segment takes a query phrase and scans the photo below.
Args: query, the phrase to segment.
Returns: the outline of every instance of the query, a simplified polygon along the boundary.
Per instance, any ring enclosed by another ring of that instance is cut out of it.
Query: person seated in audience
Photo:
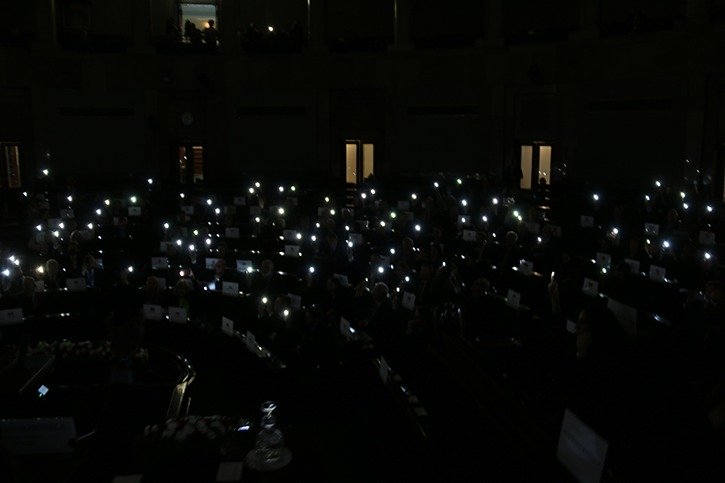
[[[278,274],[274,270],[274,263],[269,259],[264,259],[261,263],[259,272],[253,275],[250,285],[250,292],[255,297],[268,296],[270,299],[286,289],[285,285]]]
[[[62,264],[68,276],[76,276],[81,274],[83,266],[83,260],[80,253],[78,245],[76,242],[70,241],[64,256]]]
[[[640,272],[648,273],[651,259],[647,251],[643,245],[641,237],[631,237],[628,243],[628,251],[625,257],[639,262],[640,266]]]
[[[49,291],[58,290],[64,287],[65,283],[64,278],[60,270],[60,266],[57,260],[51,258],[46,261],[43,278],[45,289]]]
[[[165,293],[160,287],[158,278],[154,276],[149,276],[146,280],[145,284],[141,292],[141,300],[143,304],[161,305],[165,305]]]
[[[400,343],[400,339],[404,332],[404,328],[400,326],[399,320],[395,316],[389,294],[388,286],[385,283],[379,282],[374,285],[370,295],[370,303],[368,311],[365,317],[360,321],[359,326],[375,341],[375,345],[384,353],[394,349]]]
[[[218,259],[214,265],[214,272],[211,280],[208,285],[209,289],[212,290],[221,291],[223,288],[223,282],[225,277],[226,267],[226,261],[222,259]]]
[[[40,307],[39,299],[35,289],[35,281],[33,277],[25,276],[22,279],[22,290],[17,296],[15,303],[17,306],[22,307],[23,315],[27,317],[30,316],[41,315],[42,311]]]
[[[7,270],[7,276],[4,272],[0,277],[0,294],[5,295],[15,295],[22,291],[24,274],[20,267],[11,264],[4,270]]]
[[[517,266],[522,257],[522,252],[520,247],[518,244],[518,234],[514,231],[508,231],[505,235],[503,242],[495,250],[491,261],[493,265],[497,267],[500,274],[507,274],[510,269]]]
[[[324,239],[319,246],[319,256],[326,260],[333,268],[334,272],[345,272],[349,263],[348,256],[347,245],[339,242],[338,235],[332,231],[328,231]]]
[[[104,284],[103,277],[97,267],[96,259],[89,253],[84,256],[81,271],[81,275],[85,280],[88,288],[103,288]]]
[[[204,29],[203,34],[204,43],[208,46],[212,47],[216,47],[218,40],[218,32],[215,26],[215,21],[211,18],[208,22],[208,27]]]
[[[438,294],[436,289],[435,280],[436,269],[432,263],[426,261],[421,264],[419,270],[417,283],[415,284],[413,289],[416,296],[416,303],[426,305],[434,306],[438,299]]]
[[[339,280],[333,276],[329,276],[325,283],[325,291],[321,294],[319,306],[327,318],[332,323],[338,322],[341,316],[349,316],[353,309],[352,304],[352,294],[349,288],[342,285]]]
[[[177,281],[174,287],[172,295],[169,301],[169,306],[179,307],[187,311],[187,316],[192,317],[192,291],[193,285],[191,279],[183,278]]]
[[[680,218],[679,213],[676,208],[670,208],[667,213],[665,224],[660,231],[660,236],[664,237],[673,235],[681,229],[681,222]]]

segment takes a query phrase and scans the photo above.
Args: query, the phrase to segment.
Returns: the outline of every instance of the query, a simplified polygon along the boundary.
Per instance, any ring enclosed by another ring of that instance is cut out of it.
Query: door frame
[[[532,158],[531,181],[531,189],[534,189],[538,186],[539,178],[540,147],[545,146],[551,147],[551,154],[549,176],[548,183],[550,186],[555,166],[555,154],[559,151],[555,148],[557,147],[555,142],[546,140],[536,140],[538,141],[519,142],[517,155],[518,159],[518,168],[521,169],[522,160],[521,155],[522,147],[527,146],[532,146]],[[522,177],[524,174],[522,169],[522,171]]]

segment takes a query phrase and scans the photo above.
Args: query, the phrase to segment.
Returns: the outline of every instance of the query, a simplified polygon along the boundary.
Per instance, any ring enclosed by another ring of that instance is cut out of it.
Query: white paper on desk
[[[463,240],[469,242],[475,242],[476,240],[476,231],[472,230],[463,230]]]
[[[160,305],[152,304],[144,304],[143,307],[144,318],[147,320],[162,320],[164,313],[163,309]]]
[[[61,209],[60,211],[60,215],[62,219],[73,219],[74,217],[74,213],[73,209],[67,208],[69,209]]]
[[[39,280],[35,282],[35,291],[36,293],[40,293],[44,291],[45,289],[45,283],[43,280]]]
[[[507,295],[506,302],[509,307],[516,309],[518,309],[520,305],[521,294],[512,290],[508,289]]]
[[[350,340],[354,340],[356,338],[355,334],[355,330],[351,327],[349,322],[343,317],[341,317],[340,322],[340,333],[346,338]]]
[[[576,332],[576,326],[575,322],[571,321],[572,320],[567,320],[566,323],[566,329],[568,333],[575,334]]]
[[[220,483],[237,482],[241,481],[244,466],[242,462],[223,462],[219,464],[215,482]]]
[[[644,226],[644,231],[646,235],[654,236],[658,236],[660,228],[659,224],[651,223],[645,223]]]
[[[285,245],[285,256],[292,257],[298,257],[300,253],[300,247],[296,245]]]
[[[289,241],[296,241],[296,239],[297,231],[293,230],[283,230],[283,239]]]
[[[594,218],[591,216],[585,215],[581,215],[580,218],[580,226],[586,228],[595,226],[594,225]]]
[[[247,273],[249,269],[253,268],[253,264],[251,260],[237,260],[236,262],[237,270],[238,272]]]
[[[190,205],[185,205],[181,207],[182,211],[185,215],[193,215],[194,213],[194,206]]]
[[[234,336],[234,324],[232,320],[225,317],[222,317],[222,324],[221,328],[223,333],[230,336]]]
[[[259,206],[251,206],[249,209],[249,211],[250,215],[255,216],[260,216],[262,213],[262,208]]]
[[[338,282],[342,286],[346,287],[350,285],[349,282],[348,277],[345,275],[339,274],[335,273],[337,274],[333,274],[333,276]]]
[[[397,202],[397,206],[398,210],[409,210],[410,208],[410,202],[406,200],[407,201],[399,201]]]
[[[585,294],[593,296],[598,296],[598,282],[589,278],[585,278],[584,280],[582,289]]]
[[[167,257],[152,257],[151,260],[151,267],[153,270],[157,270],[168,269],[170,266],[169,261]]]
[[[701,245],[705,245],[709,246],[715,244],[715,233],[706,231],[700,231],[699,234],[699,242]]]
[[[384,357],[380,356],[379,374],[381,378],[381,379],[384,384],[387,384],[389,377],[390,369],[387,362]]]
[[[638,275],[640,272],[640,262],[632,259],[627,258],[623,261],[629,266],[631,274]]]
[[[566,409],[561,429],[557,450],[557,458],[579,482],[596,483],[600,481],[608,449],[608,442],[596,433],[568,409]]]
[[[226,228],[225,229],[225,237],[228,238],[232,239],[236,239],[240,238],[240,231],[238,227],[228,227]]]
[[[128,207],[128,215],[132,217],[137,217],[141,216],[141,207],[135,206],[131,206],[133,207]]]
[[[611,266],[611,255],[605,253],[597,252],[596,257],[596,264],[601,268],[603,268],[609,270]]]
[[[536,235],[539,233],[540,229],[540,225],[539,223],[531,222],[527,222],[525,226],[528,232],[528,233]]]
[[[236,196],[235,198],[234,196],[233,202],[235,206],[245,206],[246,204],[246,197],[242,196]]]
[[[215,266],[219,259],[217,258],[206,258],[205,261],[205,268],[208,270],[214,270]]]
[[[186,309],[179,307],[169,307],[169,318],[170,322],[179,323],[183,324],[187,322],[187,313]]]
[[[0,431],[3,435],[3,442],[15,455],[47,454],[70,453],[74,450],[70,446],[69,442],[77,437],[76,429],[73,417],[49,417],[47,418],[19,419],[6,419],[0,420]]]
[[[299,311],[301,308],[301,298],[300,296],[296,294],[288,293],[288,297],[290,298],[290,304],[293,309]]]
[[[239,288],[238,283],[232,282],[222,282],[222,292],[224,295],[237,296],[239,295]]]
[[[66,286],[68,291],[75,292],[87,291],[86,279],[82,278],[70,278],[66,280]]]
[[[413,311],[415,308],[415,304],[416,296],[412,293],[405,291],[407,292],[403,292],[402,303],[402,305],[405,309]]]
[[[649,278],[654,281],[659,282],[664,282],[666,275],[666,268],[654,265],[650,265]]]
[[[362,245],[363,243],[363,238],[362,234],[356,233],[350,233],[349,236],[349,240],[353,242],[353,245],[358,246]]]
[[[519,272],[524,275],[529,276],[533,274],[533,262],[524,260],[519,261]]]
[[[636,339],[637,331],[637,310],[630,306],[622,303],[609,297],[607,307],[616,317],[627,334],[630,340]]]
[[[23,312],[22,308],[18,307],[19,308],[14,308],[0,311],[0,325],[10,325],[15,324],[22,323],[23,319]]]

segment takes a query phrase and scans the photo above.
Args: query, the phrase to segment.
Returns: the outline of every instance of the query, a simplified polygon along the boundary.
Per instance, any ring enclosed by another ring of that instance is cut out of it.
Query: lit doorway
[[[194,184],[203,182],[204,178],[204,146],[196,143],[186,143],[177,146],[176,166],[176,175],[177,179],[180,184]]]
[[[206,2],[201,1],[193,3],[179,2],[178,6],[179,10],[179,28],[184,35],[183,37],[185,42],[193,42],[193,35],[185,28],[187,21],[194,25],[201,35],[205,30],[211,26],[210,21],[213,22],[214,28],[219,29],[217,14],[217,6],[215,1]]]
[[[5,188],[17,189],[21,187],[20,166],[20,145],[17,143],[0,143],[0,187]]]
[[[369,177],[374,174],[374,144],[357,140],[345,140],[345,164],[346,182],[349,184],[360,184]]]
[[[520,164],[522,176],[520,183],[520,189],[530,190],[539,184],[539,180],[544,179],[547,185],[551,183],[552,149],[551,145],[536,142],[531,144],[525,144],[521,146],[521,164]]]

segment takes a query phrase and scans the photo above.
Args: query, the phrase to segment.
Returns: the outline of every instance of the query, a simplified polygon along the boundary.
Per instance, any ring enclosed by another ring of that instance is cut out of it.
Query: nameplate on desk
[[[650,265],[649,278],[654,281],[659,282],[664,282],[666,275],[666,268],[654,265]]]
[[[187,313],[186,309],[179,307],[169,307],[169,318],[170,322],[178,323],[182,323],[182,324],[187,322]]]
[[[225,228],[225,236],[226,238],[235,239],[239,239],[240,237],[240,232],[239,228],[235,227],[229,227]]]
[[[353,245],[358,246],[359,246],[363,244],[363,238],[362,234],[356,233],[350,233],[349,236],[349,240],[352,241]]]
[[[343,317],[341,317],[340,322],[340,333],[346,338],[350,340],[354,340],[356,338],[355,331],[351,326],[349,322]]]
[[[135,206],[131,206],[133,207],[128,207],[128,215],[132,217],[137,217],[141,216],[142,212],[141,207]]]
[[[596,257],[596,263],[598,267],[609,270],[611,266],[611,255],[606,253],[597,252]]]
[[[575,334],[576,332],[576,323],[571,320],[568,320],[567,318],[566,324],[566,328],[567,332],[571,334]]]
[[[232,483],[241,481],[244,464],[241,462],[223,462],[219,464],[216,476],[216,483]]]
[[[60,215],[62,219],[73,219],[74,217],[74,211],[71,209],[61,209],[60,211]]]
[[[162,307],[160,305],[152,304],[144,304],[143,307],[144,318],[147,320],[155,320],[159,321],[163,319],[164,312]]]
[[[379,374],[383,383],[387,384],[389,379],[390,373],[390,369],[388,364],[384,357],[381,356],[380,361],[379,370]]]
[[[699,234],[699,244],[704,245],[710,246],[715,244],[715,233],[706,231],[700,231]]]
[[[9,419],[0,420],[0,432],[3,436],[3,443],[16,455],[69,453],[73,451],[69,443],[76,438],[76,429],[73,417],[58,417],[56,418]]]
[[[246,206],[246,197],[242,196],[236,196],[235,198],[234,196],[233,202],[235,206]]]
[[[658,236],[660,228],[659,224],[651,223],[645,223],[644,226],[644,231],[646,235],[653,236]]]
[[[608,449],[608,442],[590,428],[567,408],[564,415],[557,448],[557,459],[579,482],[599,482],[602,474]]]
[[[39,280],[35,282],[35,292],[40,293],[44,291],[45,289],[45,283],[43,280]]]
[[[594,226],[594,218],[591,216],[585,215],[581,215],[580,218],[580,226],[585,228],[589,228]]]
[[[520,306],[521,294],[509,289],[507,293],[506,302],[508,306],[514,309],[518,309]]]
[[[167,257],[152,257],[151,260],[151,266],[153,270],[157,270],[168,269],[170,266],[169,261]]]
[[[348,277],[345,275],[339,274],[335,273],[337,274],[333,274],[334,279],[337,280],[340,285],[346,287],[350,285],[349,282]]]
[[[255,353],[259,353],[259,347],[256,341],[256,338],[252,332],[248,330],[245,335],[245,344],[249,350]]]
[[[298,295],[290,293],[288,293],[288,296],[290,300],[290,303],[291,307],[295,310],[300,310],[301,308],[301,297]]]
[[[252,216],[260,216],[262,213],[262,208],[259,206],[251,206],[249,209],[249,214]]]
[[[415,309],[415,305],[416,297],[413,293],[407,292],[403,292],[402,303],[403,308],[413,311]]]
[[[66,286],[68,291],[73,292],[79,292],[87,290],[86,280],[83,278],[68,278],[66,281]]]
[[[237,271],[239,272],[246,273],[252,270],[253,270],[253,264],[251,260],[237,260],[236,263]]]
[[[526,226],[527,232],[531,234],[538,235],[540,230],[540,225],[539,223],[531,222],[527,222],[525,226]]]
[[[467,242],[475,242],[476,240],[476,231],[472,230],[463,230],[463,240]]]
[[[410,208],[410,202],[408,201],[398,201],[397,204],[397,208],[400,210],[409,210]]]
[[[283,236],[284,240],[291,241],[295,241],[298,239],[296,238],[297,232],[294,230],[283,230]]]
[[[15,324],[22,323],[23,319],[23,313],[22,308],[14,308],[0,311],[0,325],[10,325]]]
[[[598,282],[589,278],[585,278],[584,280],[582,289],[585,294],[592,296],[598,296]]]
[[[636,275],[640,273],[640,262],[632,259],[626,258],[624,261],[629,267],[632,274]]]
[[[239,295],[239,288],[238,283],[232,282],[222,282],[222,292],[224,295],[237,296]]]
[[[221,329],[223,333],[230,336],[234,336],[234,324],[232,320],[222,316],[222,320]]]
[[[630,306],[622,303],[614,299],[610,298],[608,300],[607,307],[615,316],[627,334],[630,340],[635,340],[637,332],[637,310]]]
[[[520,273],[524,275],[529,276],[533,274],[533,262],[524,260],[521,260],[518,269]]]
[[[160,242],[159,248],[162,253],[167,253],[169,249],[169,247],[173,245],[173,242],[167,241],[164,241]]]
[[[296,245],[285,245],[285,251],[284,249],[285,256],[292,257],[298,257],[300,254],[300,247]]]
[[[208,270],[214,270],[215,266],[219,259],[217,258],[206,258],[205,261],[205,268]]]

